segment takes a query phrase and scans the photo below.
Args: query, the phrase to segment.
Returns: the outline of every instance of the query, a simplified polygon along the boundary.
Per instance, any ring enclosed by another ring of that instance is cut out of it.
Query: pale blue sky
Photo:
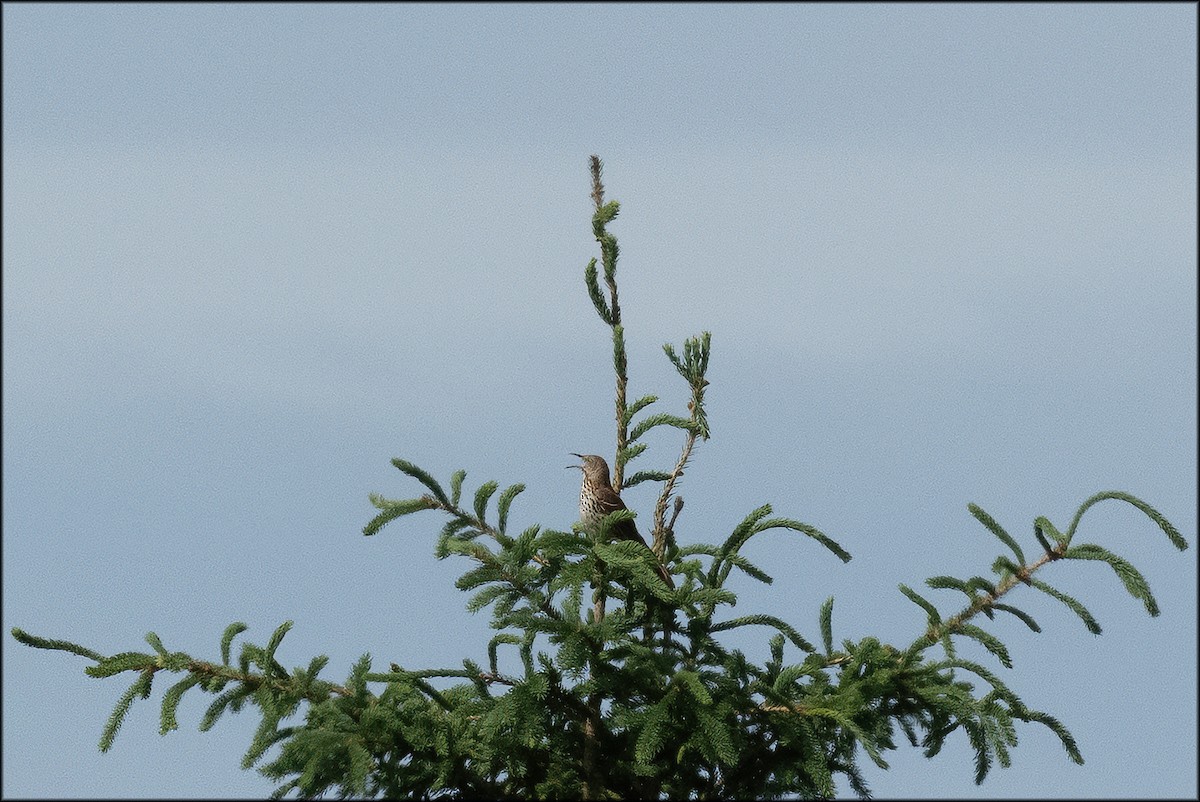
[[[486,479],[527,484],[510,521],[565,529],[574,519],[578,477],[563,470],[569,451],[612,453],[610,343],[583,290],[582,269],[592,254],[586,157],[603,156],[610,196],[620,200],[621,282],[633,394],[658,393],[664,410],[681,411],[686,397],[659,347],[711,329],[711,439],[696,451],[679,539],[715,541],[764,501],[836,537],[856,558],[845,567],[820,549],[777,532],[748,546],[776,584],[743,583],[737,613],[772,612],[816,639],[819,603],[835,595],[834,637],[909,643],[923,618],[895,587],[940,574],[983,575],[1002,548],[965,510],[976,501],[1033,550],[1032,519],[1043,514],[1062,526],[1092,492],[1121,488],[1151,502],[1197,544],[1196,13],[1195,5],[773,5],[763,6],[3,5],[3,794],[12,797],[258,797],[272,785],[238,766],[256,721],[249,712],[197,733],[207,696],[184,699],[178,732],[157,736],[160,693],[135,707],[108,756],[95,743],[125,680],[85,679],[81,659],[19,647],[7,633],[14,626],[113,652],[141,648],[150,629],[170,648],[214,658],[223,627],[242,619],[260,644],[282,620],[297,622],[278,656],[288,667],[330,654],[329,676],[342,679],[360,653],[418,669],[484,659],[488,616],[467,614],[452,582],[468,564],[432,558],[437,517],[407,519],[366,540],[367,494],[415,495],[419,488],[388,464],[400,455],[443,477],[466,467],[469,491]],[[1196,550],[1180,554],[1133,509],[1108,501],[1089,512],[1079,534],[1132,560],[1151,582],[1163,614],[1151,620],[1103,565],[1055,564],[1043,576],[1084,601],[1106,629],[1098,639],[1057,603],[1027,591],[1012,597],[1044,626],[1039,636],[1010,620],[986,624],[1010,646],[1016,668],[1001,673],[1030,706],[1057,715],[1076,735],[1087,765],[1075,767],[1045,728],[1022,727],[1013,765],[974,787],[970,752],[960,738],[931,761],[904,747],[867,775],[877,797],[1196,797]],[[664,433],[641,460],[650,468],[673,460],[679,442]],[[761,660],[769,632],[752,632],[736,643]],[[626,500],[648,516],[651,490],[632,488]]]

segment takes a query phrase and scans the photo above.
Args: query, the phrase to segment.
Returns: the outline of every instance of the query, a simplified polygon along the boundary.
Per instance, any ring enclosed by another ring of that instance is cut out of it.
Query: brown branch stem
[[[945,620],[940,626],[930,626],[909,648],[909,652],[918,651],[936,643],[946,634],[957,632],[961,626],[969,621],[985,609],[989,609],[998,601],[1018,585],[1027,584],[1034,573],[1049,563],[1060,559],[1067,548],[1065,544],[1058,544],[1050,551],[1045,553],[1031,565],[1021,566],[1018,572],[1004,579],[997,585],[994,593],[990,592],[980,596],[958,613]]]

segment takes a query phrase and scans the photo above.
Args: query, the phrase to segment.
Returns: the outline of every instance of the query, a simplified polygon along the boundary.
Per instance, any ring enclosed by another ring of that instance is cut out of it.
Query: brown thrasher
[[[583,473],[579,504],[580,518],[586,525],[596,525],[607,515],[615,511],[628,509],[618,494],[613,488],[610,481],[609,469],[605,460],[597,455],[572,454],[583,461],[582,465],[566,466],[570,468],[581,468]],[[637,529],[633,520],[623,520],[611,527],[610,533],[615,539],[635,541],[649,548]],[[655,561],[661,577],[671,589],[675,588],[671,575],[662,564]]]

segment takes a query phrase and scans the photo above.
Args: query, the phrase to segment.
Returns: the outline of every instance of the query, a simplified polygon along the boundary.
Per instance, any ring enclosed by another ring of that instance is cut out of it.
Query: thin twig
[[[679,478],[682,474],[695,443],[697,435],[694,431],[689,431],[686,436],[684,445],[679,458],[675,466],[663,487],[655,508],[654,518],[653,549],[661,559],[665,549],[666,532],[668,528],[664,524],[667,505],[669,499]],[[697,417],[693,411],[693,420]]]

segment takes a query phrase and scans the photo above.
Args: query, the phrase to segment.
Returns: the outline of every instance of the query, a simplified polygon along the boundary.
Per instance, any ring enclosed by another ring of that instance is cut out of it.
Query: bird
[[[579,503],[580,518],[585,524],[596,525],[610,513],[627,508],[617,492],[611,485],[609,469],[605,460],[597,455],[576,454],[572,452],[573,456],[580,457],[582,465],[572,465],[567,468],[581,468],[583,475]],[[637,529],[633,520],[623,520],[614,524],[610,530],[612,536],[620,540],[636,541],[649,548]],[[659,574],[671,590],[675,586],[670,574],[663,565],[656,560]]]

